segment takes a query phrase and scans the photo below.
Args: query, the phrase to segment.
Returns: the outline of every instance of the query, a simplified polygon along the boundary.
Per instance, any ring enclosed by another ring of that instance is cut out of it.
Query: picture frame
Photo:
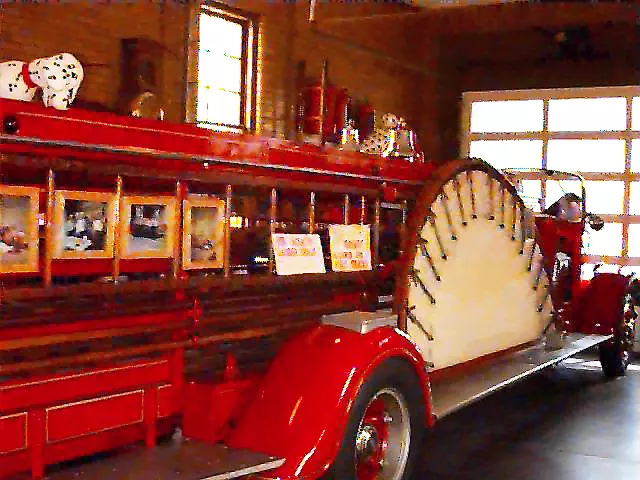
[[[116,205],[116,195],[112,193],[58,190],[55,194],[54,200],[53,237],[53,259],[113,258],[114,254],[114,242],[116,223],[115,209]]]
[[[183,221],[182,264],[184,270],[212,268],[224,268],[225,245],[224,243],[226,221],[225,212],[225,200],[217,197],[192,195],[183,200]]]
[[[39,200],[40,190],[36,187],[0,185],[0,274],[9,273],[30,273],[39,271]]]
[[[123,196],[120,211],[120,257],[124,259],[157,258],[169,258],[174,256],[176,213],[176,197],[136,195],[135,196]]]

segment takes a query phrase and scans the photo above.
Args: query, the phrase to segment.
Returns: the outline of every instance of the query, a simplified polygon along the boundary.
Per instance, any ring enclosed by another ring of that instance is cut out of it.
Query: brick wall
[[[78,99],[100,103],[113,108],[116,103],[120,80],[120,38],[142,37],[157,41],[165,46],[162,64],[162,79],[161,92],[165,100],[168,118],[175,120],[180,118],[182,107],[184,59],[184,6],[174,2],[158,3],[143,0],[139,2],[116,2],[109,4],[97,2],[31,3],[3,3],[1,12],[0,43],[0,60],[18,59],[28,60],[67,51],[76,55],[85,67],[85,76]]]
[[[337,85],[346,88],[356,97],[369,100],[380,113],[393,112],[406,117],[410,124],[422,129],[422,111],[417,100],[430,96],[424,89],[424,74],[416,58],[416,44],[410,45],[406,22],[392,18],[325,23],[327,19],[346,16],[403,13],[407,8],[393,5],[341,4],[321,4],[317,9],[318,28],[323,34],[316,34],[308,22],[308,2],[282,2],[237,0],[229,2],[233,6],[259,15],[261,31],[261,60],[259,70],[259,86],[258,125],[261,133],[269,135],[290,130],[295,99],[295,69],[298,62],[304,59],[309,76],[320,76],[323,60],[328,59],[330,80]],[[66,51],[74,53],[85,67],[85,78],[77,100],[96,102],[111,108],[116,106],[120,80],[120,38],[142,37],[164,44],[160,93],[164,100],[168,120],[180,121],[184,118],[185,78],[187,65],[185,50],[187,42],[189,5],[184,2],[139,0],[135,2],[72,2],[56,4],[3,3],[0,12],[0,61],[12,59],[27,60]]]

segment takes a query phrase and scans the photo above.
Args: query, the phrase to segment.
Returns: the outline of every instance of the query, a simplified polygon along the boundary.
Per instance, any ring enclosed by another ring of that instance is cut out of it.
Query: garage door
[[[538,172],[525,170],[543,168],[580,173],[584,177],[587,194],[587,211],[601,215],[605,222],[605,227],[597,233],[588,229],[583,239],[588,262],[583,268],[583,278],[591,278],[595,264],[604,264],[600,271],[615,270],[621,265],[625,273],[636,272],[640,275],[640,86],[607,88],[468,92],[463,95],[462,139],[461,148],[462,155],[482,158],[497,168],[526,169],[518,174],[522,195],[529,206],[538,211],[555,202],[564,192],[579,192],[579,182],[575,180],[547,180]]]

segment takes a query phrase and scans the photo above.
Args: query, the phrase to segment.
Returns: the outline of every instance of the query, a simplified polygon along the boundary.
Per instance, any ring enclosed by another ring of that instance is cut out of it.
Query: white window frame
[[[632,98],[640,96],[640,86],[622,86],[620,87],[606,87],[528,90],[515,90],[476,92],[464,92],[462,100],[462,108],[460,150],[463,157],[469,156],[471,142],[479,140],[543,140],[541,167],[547,168],[547,159],[548,141],[558,139],[621,139],[625,141],[625,168],[623,173],[595,172],[577,172],[587,180],[616,180],[624,182],[623,214],[619,215],[600,215],[606,223],[622,223],[622,249],[621,256],[588,255],[586,259],[587,263],[594,264],[600,263],[634,267],[636,271],[640,270],[640,257],[628,257],[629,246],[628,237],[629,225],[640,224],[640,215],[629,215],[631,182],[640,181],[640,173],[631,171],[631,148],[633,139],[640,139],[640,130],[632,131]],[[549,101],[553,99],[586,98],[599,98],[602,97],[626,97],[626,126],[625,130],[609,131],[578,131],[548,131],[548,123]],[[474,102],[483,101],[503,101],[506,100],[543,100],[543,127],[541,131],[533,132],[501,133],[471,133],[471,107]],[[522,179],[543,180],[543,176],[537,173],[527,173],[522,175]],[[546,183],[541,181],[542,201],[545,201]],[[587,199],[590,194],[587,188]]]
[[[256,130],[257,90],[258,32],[259,23],[256,17],[248,13],[217,2],[207,1],[197,1],[191,8],[189,16],[187,50],[187,59],[185,113],[186,123],[194,123],[202,127],[220,131],[243,132]],[[241,25],[243,30],[242,41],[242,71],[240,103],[240,124],[234,125],[217,123],[199,122],[197,116],[198,88],[199,34],[200,15],[213,15]]]

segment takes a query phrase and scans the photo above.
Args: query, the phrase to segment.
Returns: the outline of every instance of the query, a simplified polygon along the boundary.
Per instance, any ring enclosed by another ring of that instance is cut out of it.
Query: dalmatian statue
[[[5,98],[24,101],[32,101],[38,88],[42,89],[42,98],[45,106],[61,110],[66,110],[74,100],[84,76],[84,72],[82,66],[74,56],[68,53],[61,53],[51,57],[36,59],[28,63],[17,61],[11,61],[0,63],[0,98]]]
[[[395,115],[391,113],[383,115],[381,125],[382,128],[378,127],[363,141],[360,150],[361,152],[371,154],[382,155],[391,147],[391,142],[390,131],[397,127],[400,121],[400,119]]]

